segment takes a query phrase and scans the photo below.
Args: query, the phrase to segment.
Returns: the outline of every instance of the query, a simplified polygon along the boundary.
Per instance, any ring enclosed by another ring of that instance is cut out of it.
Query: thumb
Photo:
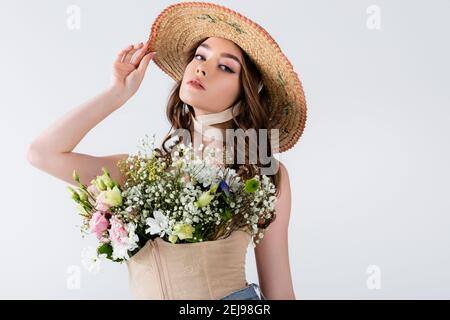
[[[157,53],[155,52],[151,52],[147,54],[142,58],[140,65],[139,63],[139,65],[137,69],[139,72],[140,73],[145,73],[146,70],[148,66],[150,61],[154,56]]]

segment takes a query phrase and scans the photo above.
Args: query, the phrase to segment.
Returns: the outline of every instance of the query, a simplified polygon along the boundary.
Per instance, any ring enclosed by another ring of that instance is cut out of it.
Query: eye
[[[199,54],[196,54],[194,57],[194,59],[198,56],[202,57],[203,59],[203,56]]]
[[[233,70],[225,65],[219,65],[220,68],[221,66],[225,67],[225,69],[221,69],[224,71],[230,73],[234,73]],[[198,54],[197,53],[194,57],[195,60],[197,56],[199,56],[203,59],[205,58],[202,55]]]
[[[223,70],[230,73],[234,73],[230,68],[224,65],[219,65],[225,67],[225,70]]]

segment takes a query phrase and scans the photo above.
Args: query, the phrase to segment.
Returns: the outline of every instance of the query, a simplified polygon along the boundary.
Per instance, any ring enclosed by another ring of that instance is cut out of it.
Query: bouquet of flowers
[[[226,237],[236,229],[251,230],[254,247],[260,241],[267,229],[259,224],[274,215],[275,186],[266,175],[255,174],[252,178],[243,179],[235,170],[222,165],[217,165],[216,157],[217,149],[205,147],[205,154],[202,158],[194,152],[191,142],[188,146],[181,143],[175,146],[171,153],[164,154],[161,150],[154,147],[154,140],[149,144],[147,135],[142,141],[139,151],[118,163],[120,169],[127,179],[123,186],[113,181],[107,169],[102,167],[103,174],[93,179],[88,187],[80,182],[79,176],[75,170],[72,177],[80,186],[76,188],[68,187],[83,219],[81,230],[83,234],[94,233],[99,241],[98,254],[113,261],[120,262],[128,259],[143,247],[148,240],[160,237],[172,243],[190,243],[202,241],[211,241]]]

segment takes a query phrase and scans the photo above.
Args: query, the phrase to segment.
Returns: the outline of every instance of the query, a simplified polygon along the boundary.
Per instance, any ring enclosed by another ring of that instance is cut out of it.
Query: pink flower
[[[110,224],[107,218],[100,211],[96,211],[93,215],[89,223],[90,231],[95,233],[97,238],[100,240],[103,234],[103,232],[107,230]]]
[[[100,192],[96,186],[92,184],[93,185],[91,185],[87,187],[87,191],[95,198],[97,198],[100,193]],[[95,203],[91,198],[92,197],[88,197],[89,202],[90,202],[94,207]]]
[[[128,233],[123,224],[120,220],[113,216],[111,219],[111,228],[109,232],[111,241],[114,243],[125,243],[128,237]]]
[[[93,184],[89,186],[88,185],[87,190],[95,197],[96,197],[100,194],[100,190],[96,187],[97,186]]]
[[[105,201],[106,191],[101,191],[96,200],[95,210],[96,209],[100,211],[105,211],[109,210],[110,206],[109,204],[105,203]]]
[[[191,181],[190,176],[188,175],[184,175],[180,180],[184,183],[186,184]]]

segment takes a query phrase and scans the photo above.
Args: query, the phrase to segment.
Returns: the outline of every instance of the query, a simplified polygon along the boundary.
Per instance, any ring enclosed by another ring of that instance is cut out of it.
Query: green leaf
[[[112,259],[112,256],[113,250],[110,244],[106,243],[105,243],[100,246],[99,246],[97,250],[98,254],[107,254],[107,258],[110,259]]]
[[[225,222],[229,220],[230,218],[231,220],[231,212],[230,208],[227,207],[222,210],[221,215],[223,219]]]

